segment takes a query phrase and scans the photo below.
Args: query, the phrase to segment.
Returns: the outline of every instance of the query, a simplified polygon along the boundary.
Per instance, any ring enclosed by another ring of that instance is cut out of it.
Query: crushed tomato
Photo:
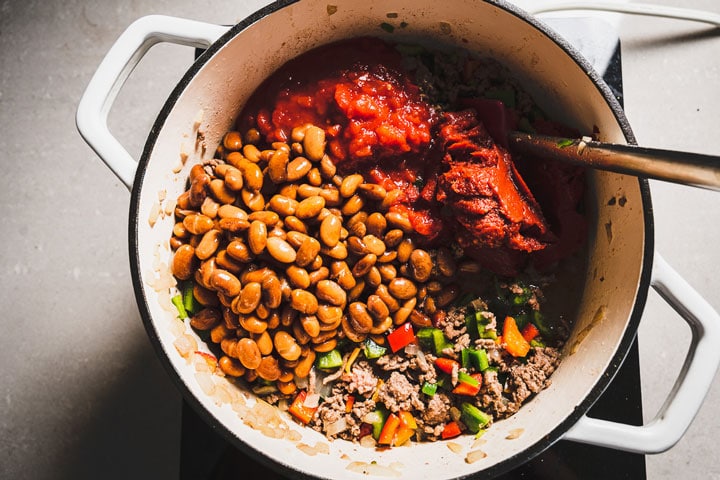
[[[325,128],[330,158],[342,174],[363,172],[367,180],[400,192],[389,210],[407,215],[419,243],[431,247],[453,239],[485,267],[501,275],[514,275],[536,256],[539,264],[547,265],[576,250],[584,238],[581,215],[577,213],[583,185],[580,181],[581,170],[552,166],[553,178],[538,169],[541,162],[523,161],[523,172],[504,147],[506,130],[517,128],[517,113],[496,100],[462,99],[455,107],[457,112],[443,112],[425,101],[410,72],[404,68],[401,55],[392,44],[376,38],[365,37],[329,44],[302,55],[284,65],[256,91],[239,117],[239,129],[257,128],[268,142],[287,140],[295,127],[309,123]],[[542,194],[548,217],[534,196],[535,188]],[[526,184],[521,172],[538,177]],[[538,131],[547,130],[547,125],[533,125]]]

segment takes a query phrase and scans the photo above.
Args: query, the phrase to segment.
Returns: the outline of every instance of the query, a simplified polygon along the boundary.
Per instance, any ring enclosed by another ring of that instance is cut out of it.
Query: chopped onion
[[[379,413],[375,411],[371,411],[364,416],[362,420],[365,423],[372,424],[380,422],[381,420]]]
[[[469,464],[471,464],[488,456],[487,455],[484,451],[477,449],[479,450],[474,450],[469,452],[465,458],[465,462]]]
[[[212,378],[212,374],[205,372],[197,372],[195,375],[196,380],[205,394],[209,395],[213,395],[215,391],[215,385]]]
[[[308,377],[306,377],[300,378],[296,376],[294,379],[296,385],[298,389],[304,389],[308,388]]]
[[[376,440],[371,436],[373,435],[366,435],[361,438],[359,442],[362,447],[369,448],[375,448],[377,444]]]
[[[463,448],[459,443],[453,442],[447,442],[446,445],[452,452],[457,453],[461,453],[461,452]]]
[[[511,440],[519,438],[524,432],[524,428],[515,428],[517,429],[510,430],[509,434],[505,437],[506,439]]]
[[[420,348],[418,344],[415,343],[411,343],[406,346],[404,351],[408,355],[412,355],[416,357],[418,364],[423,371],[427,371],[430,367],[425,357],[424,352]]]
[[[346,418],[342,417],[336,421],[329,424],[325,426],[325,431],[328,436],[332,436],[336,435],[341,432],[347,429],[347,424],[345,419]]]
[[[331,384],[325,384],[324,380],[327,375],[323,372],[316,370],[313,366],[313,371],[315,372],[312,392],[309,391],[308,393],[316,393],[325,398],[329,396],[331,392],[332,386]]]
[[[319,405],[320,395],[317,393],[307,394],[303,404],[304,406],[310,408],[314,408],[318,406]]]
[[[349,463],[346,469],[354,472],[373,476],[396,477],[401,476],[401,473],[393,468],[376,463],[371,463],[355,461],[350,463]]]

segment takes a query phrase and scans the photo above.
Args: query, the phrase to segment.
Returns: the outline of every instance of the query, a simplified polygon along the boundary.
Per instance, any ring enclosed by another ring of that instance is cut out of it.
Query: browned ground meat
[[[342,379],[347,385],[347,391],[351,393],[356,392],[362,395],[367,395],[373,392],[377,385],[378,379],[374,374],[371,367],[368,362],[363,360],[354,364],[351,370],[351,373],[343,376]]]
[[[389,411],[396,412],[403,410],[410,411],[415,410],[422,411],[425,409],[425,405],[420,398],[419,389],[419,385],[414,385],[409,381],[407,377],[397,372],[392,372],[388,380],[383,384],[379,390],[379,399]]]

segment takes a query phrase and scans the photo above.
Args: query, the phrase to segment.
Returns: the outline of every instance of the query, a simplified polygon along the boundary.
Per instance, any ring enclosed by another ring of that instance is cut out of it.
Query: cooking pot
[[[168,306],[167,265],[172,255],[167,245],[173,225],[172,200],[184,190],[190,166],[211,156],[251,92],[282,63],[316,46],[347,37],[370,35],[394,39],[417,38],[456,45],[502,61],[550,115],[585,132],[597,131],[600,141],[619,143],[635,142],[620,105],[595,71],[570,45],[538,20],[504,1],[452,0],[336,1],[303,0],[274,2],[231,28],[164,16],[143,17],[130,26],[110,50],[88,86],[78,108],[77,125],[84,139],[131,191],[129,237],[132,278],[138,305],[152,345],[189,403],[212,425],[241,449],[288,475],[326,478],[360,478],[360,473],[441,479],[472,475],[492,477],[534,457],[560,438],[641,453],[657,453],[672,447],[682,436],[698,410],[720,363],[720,319],[715,311],[654,252],[652,211],[647,180],[595,170],[588,173],[588,205],[592,219],[586,271],[577,280],[583,287],[572,334],[550,385],[510,418],[495,423],[484,436],[484,458],[468,463],[464,454],[477,448],[471,435],[454,439],[462,453],[454,453],[442,442],[417,444],[380,451],[344,441],[327,442],[321,434],[296,424],[283,414],[280,438],[250,426],[240,418],[256,403],[252,394],[241,395],[236,387],[198,362],[199,355],[182,356],[179,350],[208,350]],[[588,418],[585,414],[613,378],[633,342],[650,286],[669,302],[693,330],[691,347],[677,382],[656,417],[641,427]],[[161,41],[206,48],[172,92],[151,130],[142,156],[137,163],[107,129],[107,114],[123,82],[148,49]]]

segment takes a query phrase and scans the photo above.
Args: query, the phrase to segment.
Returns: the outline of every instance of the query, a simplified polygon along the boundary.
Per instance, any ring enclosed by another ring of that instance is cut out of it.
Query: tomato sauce
[[[557,241],[541,209],[509,154],[502,146],[506,118],[501,118],[501,129],[494,125],[483,103],[461,105],[458,112],[441,112],[424,100],[410,73],[404,70],[401,56],[392,45],[375,38],[360,38],[320,47],[289,62],[269,78],[254,94],[239,118],[240,130],[257,127],[267,142],[288,140],[293,128],[309,123],[325,128],[330,156],[342,174],[361,172],[367,180],[381,185],[388,191],[399,189],[401,193],[390,209],[407,214],[421,243],[430,245],[455,239],[472,256],[497,273],[512,275],[526,262],[530,253],[541,251]],[[552,196],[543,185],[554,182],[536,171],[541,179],[535,186],[541,190],[554,210],[552,217],[566,228],[573,228],[575,219],[565,208],[575,196]],[[482,123],[489,125],[492,136]]]

